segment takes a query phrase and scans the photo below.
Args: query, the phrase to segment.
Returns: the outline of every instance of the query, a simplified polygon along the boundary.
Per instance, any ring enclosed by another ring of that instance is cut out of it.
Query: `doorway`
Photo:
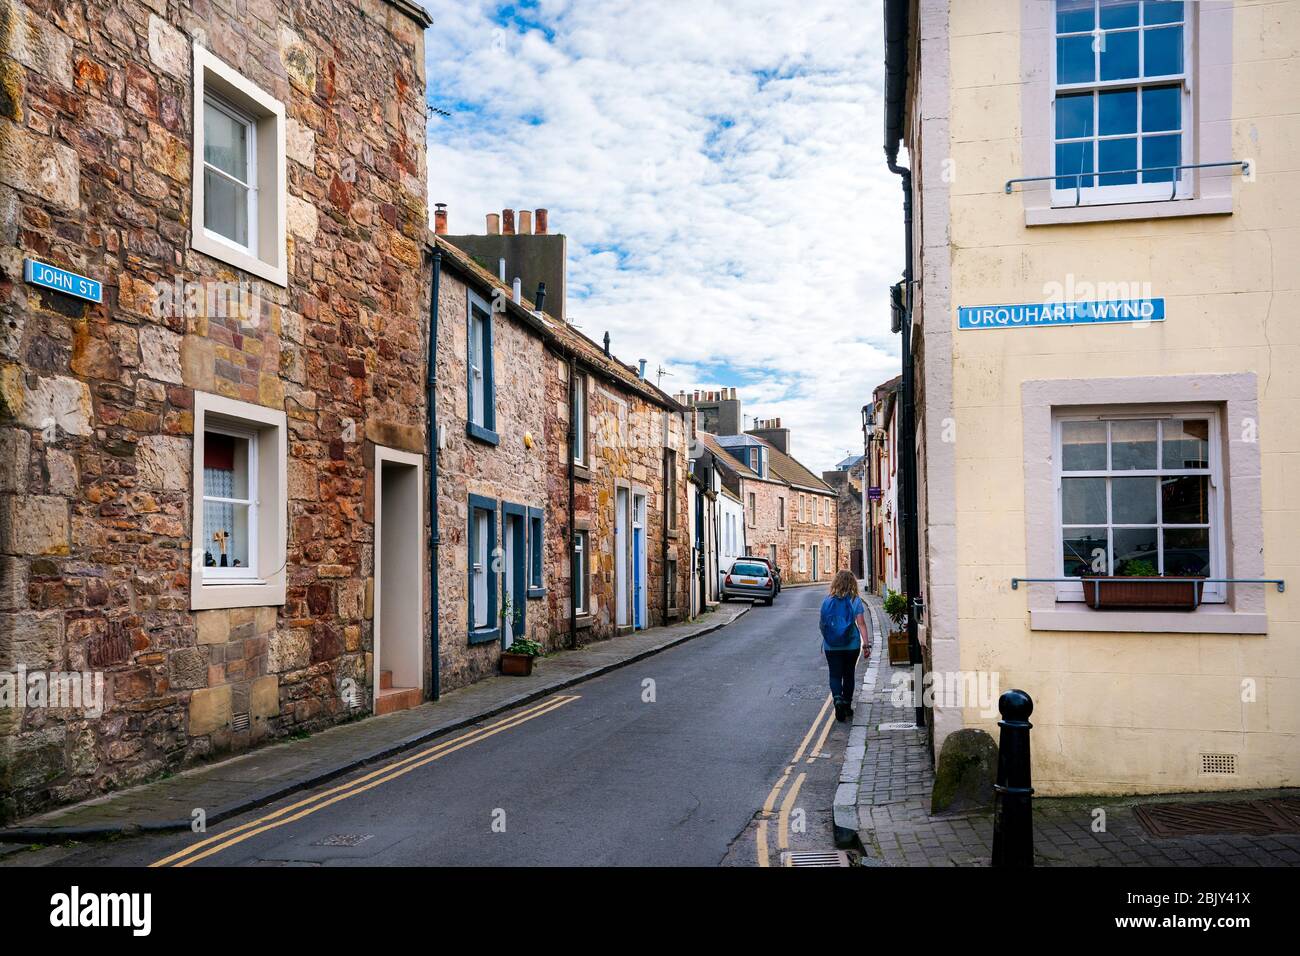
[[[503,536],[504,558],[503,570],[504,592],[509,601],[509,614],[503,619],[502,638],[502,648],[509,648],[515,639],[526,637],[526,620],[525,541],[527,510],[523,505],[503,504],[504,521]]]
[[[630,616],[629,587],[630,565],[629,532],[629,489],[619,487],[616,491],[615,542],[616,626],[625,627],[629,624]]]
[[[373,619],[375,672],[372,676],[374,714],[382,714],[417,706],[423,701],[424,600],[423,583],[425,561],[422,546],[424,525],[422,457],[377,445],[375,451],[375,594]]]
[[[646,628],[648,615],[646,582],[647,578],[646,521],[647,500],[645,494],[635,494],[633,498],[632,526],[633,530],[632,552],[633,574],[633,622],[636,629]]]

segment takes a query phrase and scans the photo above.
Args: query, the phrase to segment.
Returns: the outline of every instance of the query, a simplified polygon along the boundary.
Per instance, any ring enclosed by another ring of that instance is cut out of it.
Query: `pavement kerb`
[[[732,624],[751,610],[751,606],[742,605],[732,619],[709,625],[640,651],[621,660],[604,663],[499,702],[484,710],[451,723],[415,733],[358,756],[351,757],[287,784],[279,785],[213,809],[206,814],[206,823],[214,824],[239,814],[274,802],[296,792],[330,781],[354,770],[379,761],[572,686],[624,667]],[[0,842],[41,844],[112,839],[149,833],[191,830],[192,820],[187,816],[182,818],[99,826],[18,826],[0,827]],[[204,764],[195,770],[210,768],[219,764]]]

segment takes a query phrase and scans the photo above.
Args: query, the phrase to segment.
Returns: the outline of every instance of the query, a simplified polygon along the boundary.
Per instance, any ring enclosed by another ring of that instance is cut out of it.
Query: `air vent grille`
[[[1229,753],[1203,753],[1200,755],[1201,761],[1200,773],[1211,775],[1236,775],[1236,755]]]
[[[246,712],[232,715],[232,731],[239,732],[247,731],[250,726],[250,714]]]

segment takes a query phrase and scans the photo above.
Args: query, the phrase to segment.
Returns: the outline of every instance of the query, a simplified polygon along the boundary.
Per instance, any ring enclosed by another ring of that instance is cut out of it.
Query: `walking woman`
[[[836,720],[844,721],[853,717],[852,705],[855,685],[855,669],[859,655],[869,659],[871,648],[870,636],[865,618],[865,606],[858,593],[857,581],[849,570],[841,570],[834,576],[828,596],[822,602],[820,613],[820,628],[823,648],[828,664],[830,689],[835,706]]]

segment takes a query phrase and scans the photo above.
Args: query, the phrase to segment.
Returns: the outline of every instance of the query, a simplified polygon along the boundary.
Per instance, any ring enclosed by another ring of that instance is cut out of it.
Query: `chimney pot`
[[[500,216],[496,213],[490,213],[486,215],[486,229],[488,235],[495,235],[500,233]]]
[[[538,236],[547,234],[548,228],[548,210],[545,208],[539,208],[535,210],[535,232]]]
[[[437,235],[447,235],[447,208],[445,203],[440,202],[435,204],[434,221],[434,230]]]
[[[506,235],[511,235],[515,234],[515,211],[512,209],[504,209],[502,213],[502,233]]]
[[[519,210],[518,233],[522,235],[528,235],[532,234],[532,212],[528,210]]]

